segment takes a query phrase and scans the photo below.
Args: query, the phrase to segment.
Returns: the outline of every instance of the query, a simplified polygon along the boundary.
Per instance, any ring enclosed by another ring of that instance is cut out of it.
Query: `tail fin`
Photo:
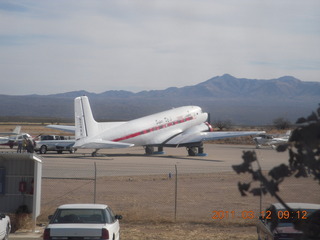
[[[74,102],[75,118],[75,125],[76,129],[75,132],[75,136],[76,140],[98,134],[98,124],[93,117],[88,97],[86,96],[83,96],[75,98]]]
[[[16,134],[20,134],[21,128],[21,126],[16,126],[12,133]]]

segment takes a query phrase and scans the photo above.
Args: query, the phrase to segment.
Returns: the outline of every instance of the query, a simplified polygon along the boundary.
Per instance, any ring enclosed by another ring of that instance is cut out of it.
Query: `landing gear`
[[[201,145],[197,146],[193,146],[187,147],[188,155],[191,156],[207,156],[206,152],[205,154],[204,152],[204,148],[202,143]]]
[[[152,155],[154,152],[154,147],[150,146],[145,146],[145,154],[148,155]]]
[[[196,156],[197,152],[197,148],[195,147],[187,147],[188,155],[191,156]]]
[[[97,153],[99,149],[97,149],[93,152],[92,152],[91,156],[93,157],[97,157]]]
[[[198,155],[208,155],[203,152],[204,150],[204,149],[203,145],[202,145],[198,147]]]
[[[160,146],[159,145],[158,150],[157,152],[154,152],[154,154],[164,154],[163,148],[164,147]]]
[[[160,154],[164,154],[163,147],[161,146],[159,146],[157,151],[155,151],[153,146],[145,146],[145,154],[147,155]]]

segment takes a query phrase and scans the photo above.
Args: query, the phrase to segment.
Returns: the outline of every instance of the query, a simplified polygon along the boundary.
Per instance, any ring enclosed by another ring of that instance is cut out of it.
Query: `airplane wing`
[[[92,139],[94,140],[86,141],[80,140],[76,141],[76,142],[73,147],[76,148],[84,148],[93,149],[116,148],[125,148],[134,146],[134,144],[123,143],[119,142],[110,141],[99,139]]]
[[[45,127],[50,128],[60,130],[68,132],[73,132],[74,134],[75,130],[75,126],[65,125],[48,125]]]
[[[182,144],[205,141],[221,139],[228,138],[246,136],[256,135],[261,134],[266,132],[264,131],[237,131],[235,132],[197,132],[185,135],[181,134],[167,142],[166,144],[178,144],[176,145]]]

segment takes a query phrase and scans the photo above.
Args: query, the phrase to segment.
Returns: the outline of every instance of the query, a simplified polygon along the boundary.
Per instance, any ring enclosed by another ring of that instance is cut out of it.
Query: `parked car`
[[[44,240],[61,239],[84,239],[115,240],[120,240],[120,228],[119,221],[123,217],[120,215],[115,215],[109,206],[102,204],[67,204],[59,206],[53,215],[49,216],[50,221],[47,227],[45,228],[43,238]]]
[[[7,240],[9,236],[9,234],[11,230],[11,224],[9,216],[6,215],[2,213],[0,213],[0,239]]]
[[[298,203],[286,203],[293,211],[291,212],[287,211],[283,205],[279,203],[273,204],[264,211],[262,216],[259,219],[257,226],[258,239],[269,240],[283,240],[300,239],[303,233],[295,229],[293,223],[292,224],[293,219],[307,220],[310,215],[314,212],[320,209],[320,204]]]
[[[47,151],[57,151],[60,155],[63,151],[67,151],[73,154],[76,150],[73,146],[76,140],[72,139],[65,139],[67,138],[63,136],[53,135],[42,135],[34,142],[36,143],[35,147],[35,151],[39,152],[41,154],[46,154]]]

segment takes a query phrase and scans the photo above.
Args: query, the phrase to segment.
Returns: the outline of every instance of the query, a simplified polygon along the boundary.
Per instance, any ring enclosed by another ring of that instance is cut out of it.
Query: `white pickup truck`
[[[72,139],[66,139],[67,137],[55,135],[41,135],[38,140],[35,141],[36,145],[35,146],[35,151],[39,152],[41,154],[46,154],[48,150],[49,151],[57,151],[60,155],[63,151],[67,151],[73,154],[76,150],[73,146],[76,140]]]

